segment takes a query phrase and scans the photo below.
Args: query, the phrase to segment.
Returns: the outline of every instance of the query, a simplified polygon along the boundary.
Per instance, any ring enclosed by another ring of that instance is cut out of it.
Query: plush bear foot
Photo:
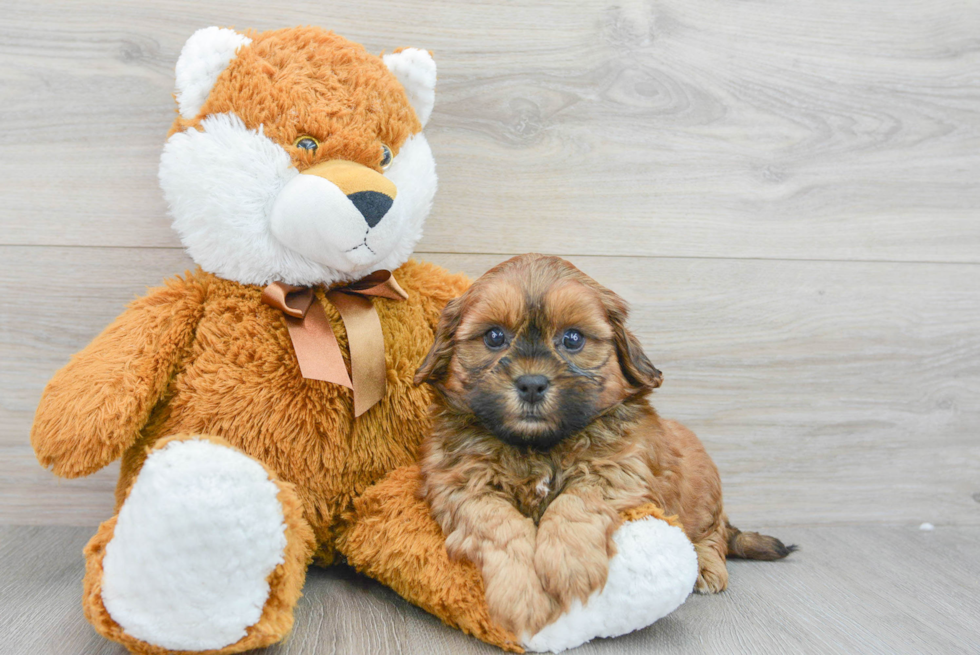
[[[149,454],[117,516],[103,524],[86,549],[85,611],[88,618],[103,635],[120,642],[136,653],[185,652],[238,652],[280,641],[292,625],[292,609],[299,596],[312,546],[312,533],[301,516],[300,505],[290,485],[278,482],[259,462],[213,438],[185,437],[166,440]]]
[[[698,562],[694,547],[680,528],[652,515],[622,524],[613,537],[618,553],[610,560],[608,578],[604,588],[592,594],[585,605],[576,600],[566,613],[531,637],[525,636],[522,644],[526,650],[536,652],[558,652],[578,646],[594,638],[619,636],[645,627],[670,613],[682,604],[691,592],[698,577]]]

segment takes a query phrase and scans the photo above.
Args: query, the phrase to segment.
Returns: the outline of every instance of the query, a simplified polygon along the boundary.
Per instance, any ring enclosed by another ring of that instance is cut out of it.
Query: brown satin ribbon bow
[[[386,379],[384,340],[380,320],[370,297],[379,297],[398,301],[407,299],[408,295],[397,283],[390,271],[380,270],[346,286],[333,289],[326,293],[326,297],[337,309],[347,332],[350,352],[351,372],[349,376],[338,342],[322,305],[315,301],[314,289],[310,287],[299,287],[277,282],[266,286],[261,297],[263,302],[283,312],[303,377],[342,385],[353,390],[355,416],[361,415],[382,399],[385,393]]]

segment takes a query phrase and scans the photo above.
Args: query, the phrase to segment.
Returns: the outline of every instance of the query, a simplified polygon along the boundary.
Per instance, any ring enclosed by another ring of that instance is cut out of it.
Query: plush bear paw
[[[681,529],[654,517],[648,517],[622,524],[613,537],[618,552],[610,561],[607,581],[604,588],[592,594],[584,605],[576,599],[567,612],[532,636],[524,636],[522,645],[526,650],[536,652],[558,652],[578,646],[594,638],[619,636],[645,627],[672,612],[681,605],[691,592],[698,577],[697,557],[693,546]]]
[[[236,450],[204,439],[175,440],[150,453],[117,517],[111,539],[106,543],[102,560],[101,599],[110,618],[130,636],[148,644],[174,650],[193,651],[224,648],[246,637],[246,631],[260,620],[270,593],[269,575],[284,562],[287,543],[286,524],[278,487],[261,464]]]

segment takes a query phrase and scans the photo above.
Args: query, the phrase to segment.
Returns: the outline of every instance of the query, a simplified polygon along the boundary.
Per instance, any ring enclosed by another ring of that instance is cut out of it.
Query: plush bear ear
[[[409,100],[419,120],[424,127],[430,117],[434,104],[434,93],[436,81],[436,65],[429,52],[415,48],[399,48],[394,53],[383,56],[384,63],[404,87]]]
[[[183,47],[175,68],[176,80],[176,94],[180,115],[186,119],[192,119],[196,117],[221,73],[234,57],[238,49],[251,43],[251,39],[230,29],[216,27],[212,26],[198,30],[187,41]]]

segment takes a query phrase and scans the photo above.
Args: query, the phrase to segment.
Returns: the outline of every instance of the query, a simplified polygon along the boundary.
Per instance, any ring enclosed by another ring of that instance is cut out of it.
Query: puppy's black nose
[[[542,400],[550,384],[549,379],[543,375],[522,375],[515,380],[515,385],[522,400],[529,403],[536,403]]]
[[[347,195],[350,200],[362,215],[370,228],[375,227],[381,220],[391,207],[393,203],[393,198],[383,193],[374,191],[361,191]]]

